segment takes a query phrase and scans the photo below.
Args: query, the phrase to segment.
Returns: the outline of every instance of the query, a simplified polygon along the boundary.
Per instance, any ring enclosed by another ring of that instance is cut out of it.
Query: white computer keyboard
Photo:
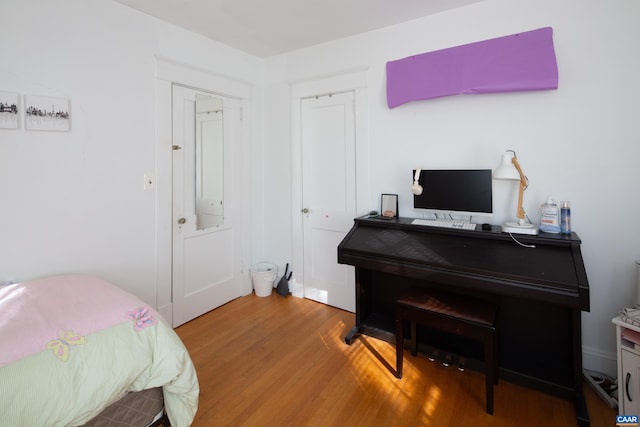
[[[423,219],[414,219],[411,224],[418,225],[422,225],[436,227],[448,228],[470,230],[476,230],[476,224],[464,221],[456,220],[449,220],[439,219],[435,220]]]

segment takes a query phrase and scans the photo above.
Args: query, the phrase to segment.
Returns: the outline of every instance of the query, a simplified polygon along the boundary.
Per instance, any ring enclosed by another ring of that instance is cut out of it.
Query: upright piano
[[[589,418],[582,390],[581,311],[589,311],[589,287],[580,247],[581,241],[575,233],[568,235],[542,233],[536,236],[503,234],[498,226],[484,231],[479,224],[475,230],[440,228],[413,224],[410,218],[382,219],[364,217],[355,219],[353,227],[338,246],[338,263],[355,266],[356,302],[355,325],[344,339],[350,345],[359,333],[394,342],[395,302],[399,294],[410,286],[426,286],[495,301],[499,306],[498,332],[500,378],[575,401],[578,425],[589,425]],[[428,330],[430,339],[417,338],[424,348],[428,345],[469,360],[482,360],[482,346]]]

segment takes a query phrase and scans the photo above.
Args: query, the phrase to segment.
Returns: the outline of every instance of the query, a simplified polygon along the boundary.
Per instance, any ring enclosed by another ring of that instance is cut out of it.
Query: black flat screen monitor
[[[458,215],[472,216],[476,215],[489,216],[493,215],[492,206],[492,171],[488,169],[480,169],[468,170],[458,169],[454,170],[420,170],[419,183],[423,189],[422,195],[414,195],[414,208],[429,211],[435,214]],[[416,176],[413,170],[412,180]]]

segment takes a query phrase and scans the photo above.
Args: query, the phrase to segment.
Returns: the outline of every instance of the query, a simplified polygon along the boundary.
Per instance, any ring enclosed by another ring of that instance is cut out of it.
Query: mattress
[[[124,397],[109,406],[93,419],[81,426],[83,427],[133,427],[160,426],[164,415],[164,405],[162,389],[158,387],[135,392],[127,393]]]

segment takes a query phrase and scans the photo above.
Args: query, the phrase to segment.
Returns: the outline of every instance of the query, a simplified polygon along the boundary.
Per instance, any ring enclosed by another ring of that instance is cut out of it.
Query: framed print
[[[19,94],[10,92],[0,91],[0,129],[17,129],[19,126]]]
[[[70,124],[69,100],[64,98],[50,97],[31,95],[25,95],[25,129],[30,130],[59,131],[70,131]]]
[[[398,216],[398,194],[381,194],[381,216],[384,218],[390,218],[388,219],[394,218]]]

